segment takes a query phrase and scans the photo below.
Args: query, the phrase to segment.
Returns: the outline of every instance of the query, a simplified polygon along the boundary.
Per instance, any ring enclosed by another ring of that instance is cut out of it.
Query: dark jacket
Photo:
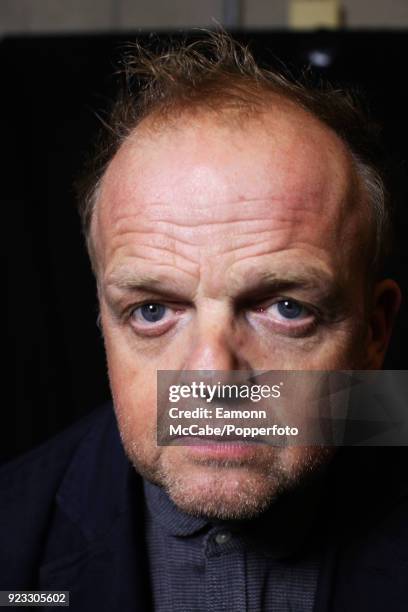
[[[112,408],[110,404],[99,409],[52,440],[0,469],[0,589],[70,590],[70,609],[80,612],[142,611],[150,609],[150,593],[143,528],[143,483],[124,454]],[[407,448],[351,448],[341,450],[333,464],[318,521],[322,546],[322,565],[316,595],[315,612],[396,612],[408,610],[408,527]]]

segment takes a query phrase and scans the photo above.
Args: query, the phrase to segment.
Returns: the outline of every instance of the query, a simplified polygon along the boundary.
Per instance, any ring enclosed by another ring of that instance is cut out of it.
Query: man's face
[[[169,127],[141,125],[119,150],[105,174],[91,230],[97,255],[100,304],[110,380],[118,422],[126,452],[140,472],[165,488],[178,506],[189,512],[229,518],[254,515],[264,509],[281,491],[297,483],[326,457],[328,452],[317,448],[227,444],[210,446],[156,446],[156,370],[324,370],[365,368],[368,333],[365,272],[368,240],[360,218],[369,216],[347,149],[333,133],[303,111],[278,104],[257,120],[246,120],[240,125],[205,115],[182,118]]]

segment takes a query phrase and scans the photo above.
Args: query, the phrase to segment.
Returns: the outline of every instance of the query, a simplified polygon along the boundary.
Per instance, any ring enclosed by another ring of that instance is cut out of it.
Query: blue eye
[[[288,300],[284,300],[277,303],[277,307],[279,314],[283,317],[287,319],[295,319],[300,317],[304,312],[304,307],[296,301]]]
[[[144,320],[150,323],[154,323],[160,321],[164,316],[166,311],[166,307],[164,305],[156,303],[149,303],[141,306],[139,310],[141,315]]]

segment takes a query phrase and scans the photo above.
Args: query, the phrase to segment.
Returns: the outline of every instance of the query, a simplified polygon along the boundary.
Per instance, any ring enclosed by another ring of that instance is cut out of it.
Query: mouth
[[[217,459],[221,461],[235,459],[248,459],[253,456],[264,442],[252,439],[250,442],[240,437],[235,437],[229,436],[227,441],[224,437],[183,437],[173,441],[173,445],[186,447],[186,453],[192,458],[198,458]]]

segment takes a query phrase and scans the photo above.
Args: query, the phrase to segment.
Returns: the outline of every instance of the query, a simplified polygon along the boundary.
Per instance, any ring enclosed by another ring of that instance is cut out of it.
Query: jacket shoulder
[[[97,408],[56,435],[22,455],[5,463],[0,466],[0,490],[4,495],[7,491],[12,491],[24,485],[30,486],[36,478],[40,478],[43,483],[44,471],[46,472],[46,480],[50,480],[53,476],[61,473],[75,451],[78,445],[91,428],[99,428],[111,416],[112,406],[108,403]]]
[[[73,457],[82,440],[92,431],[99,437],[112,421],[113,410],[111,404],[106,404],[95,410],[43,444],[0,467],[0,587],[2,580],[1,575],[11,575],[16,577],[16,584],[34,584],[35,580],[32,572],[41,556],[51,518],[55,509],[55,496]],[[14,584],[6,584],[7,588],[12,588]]]

